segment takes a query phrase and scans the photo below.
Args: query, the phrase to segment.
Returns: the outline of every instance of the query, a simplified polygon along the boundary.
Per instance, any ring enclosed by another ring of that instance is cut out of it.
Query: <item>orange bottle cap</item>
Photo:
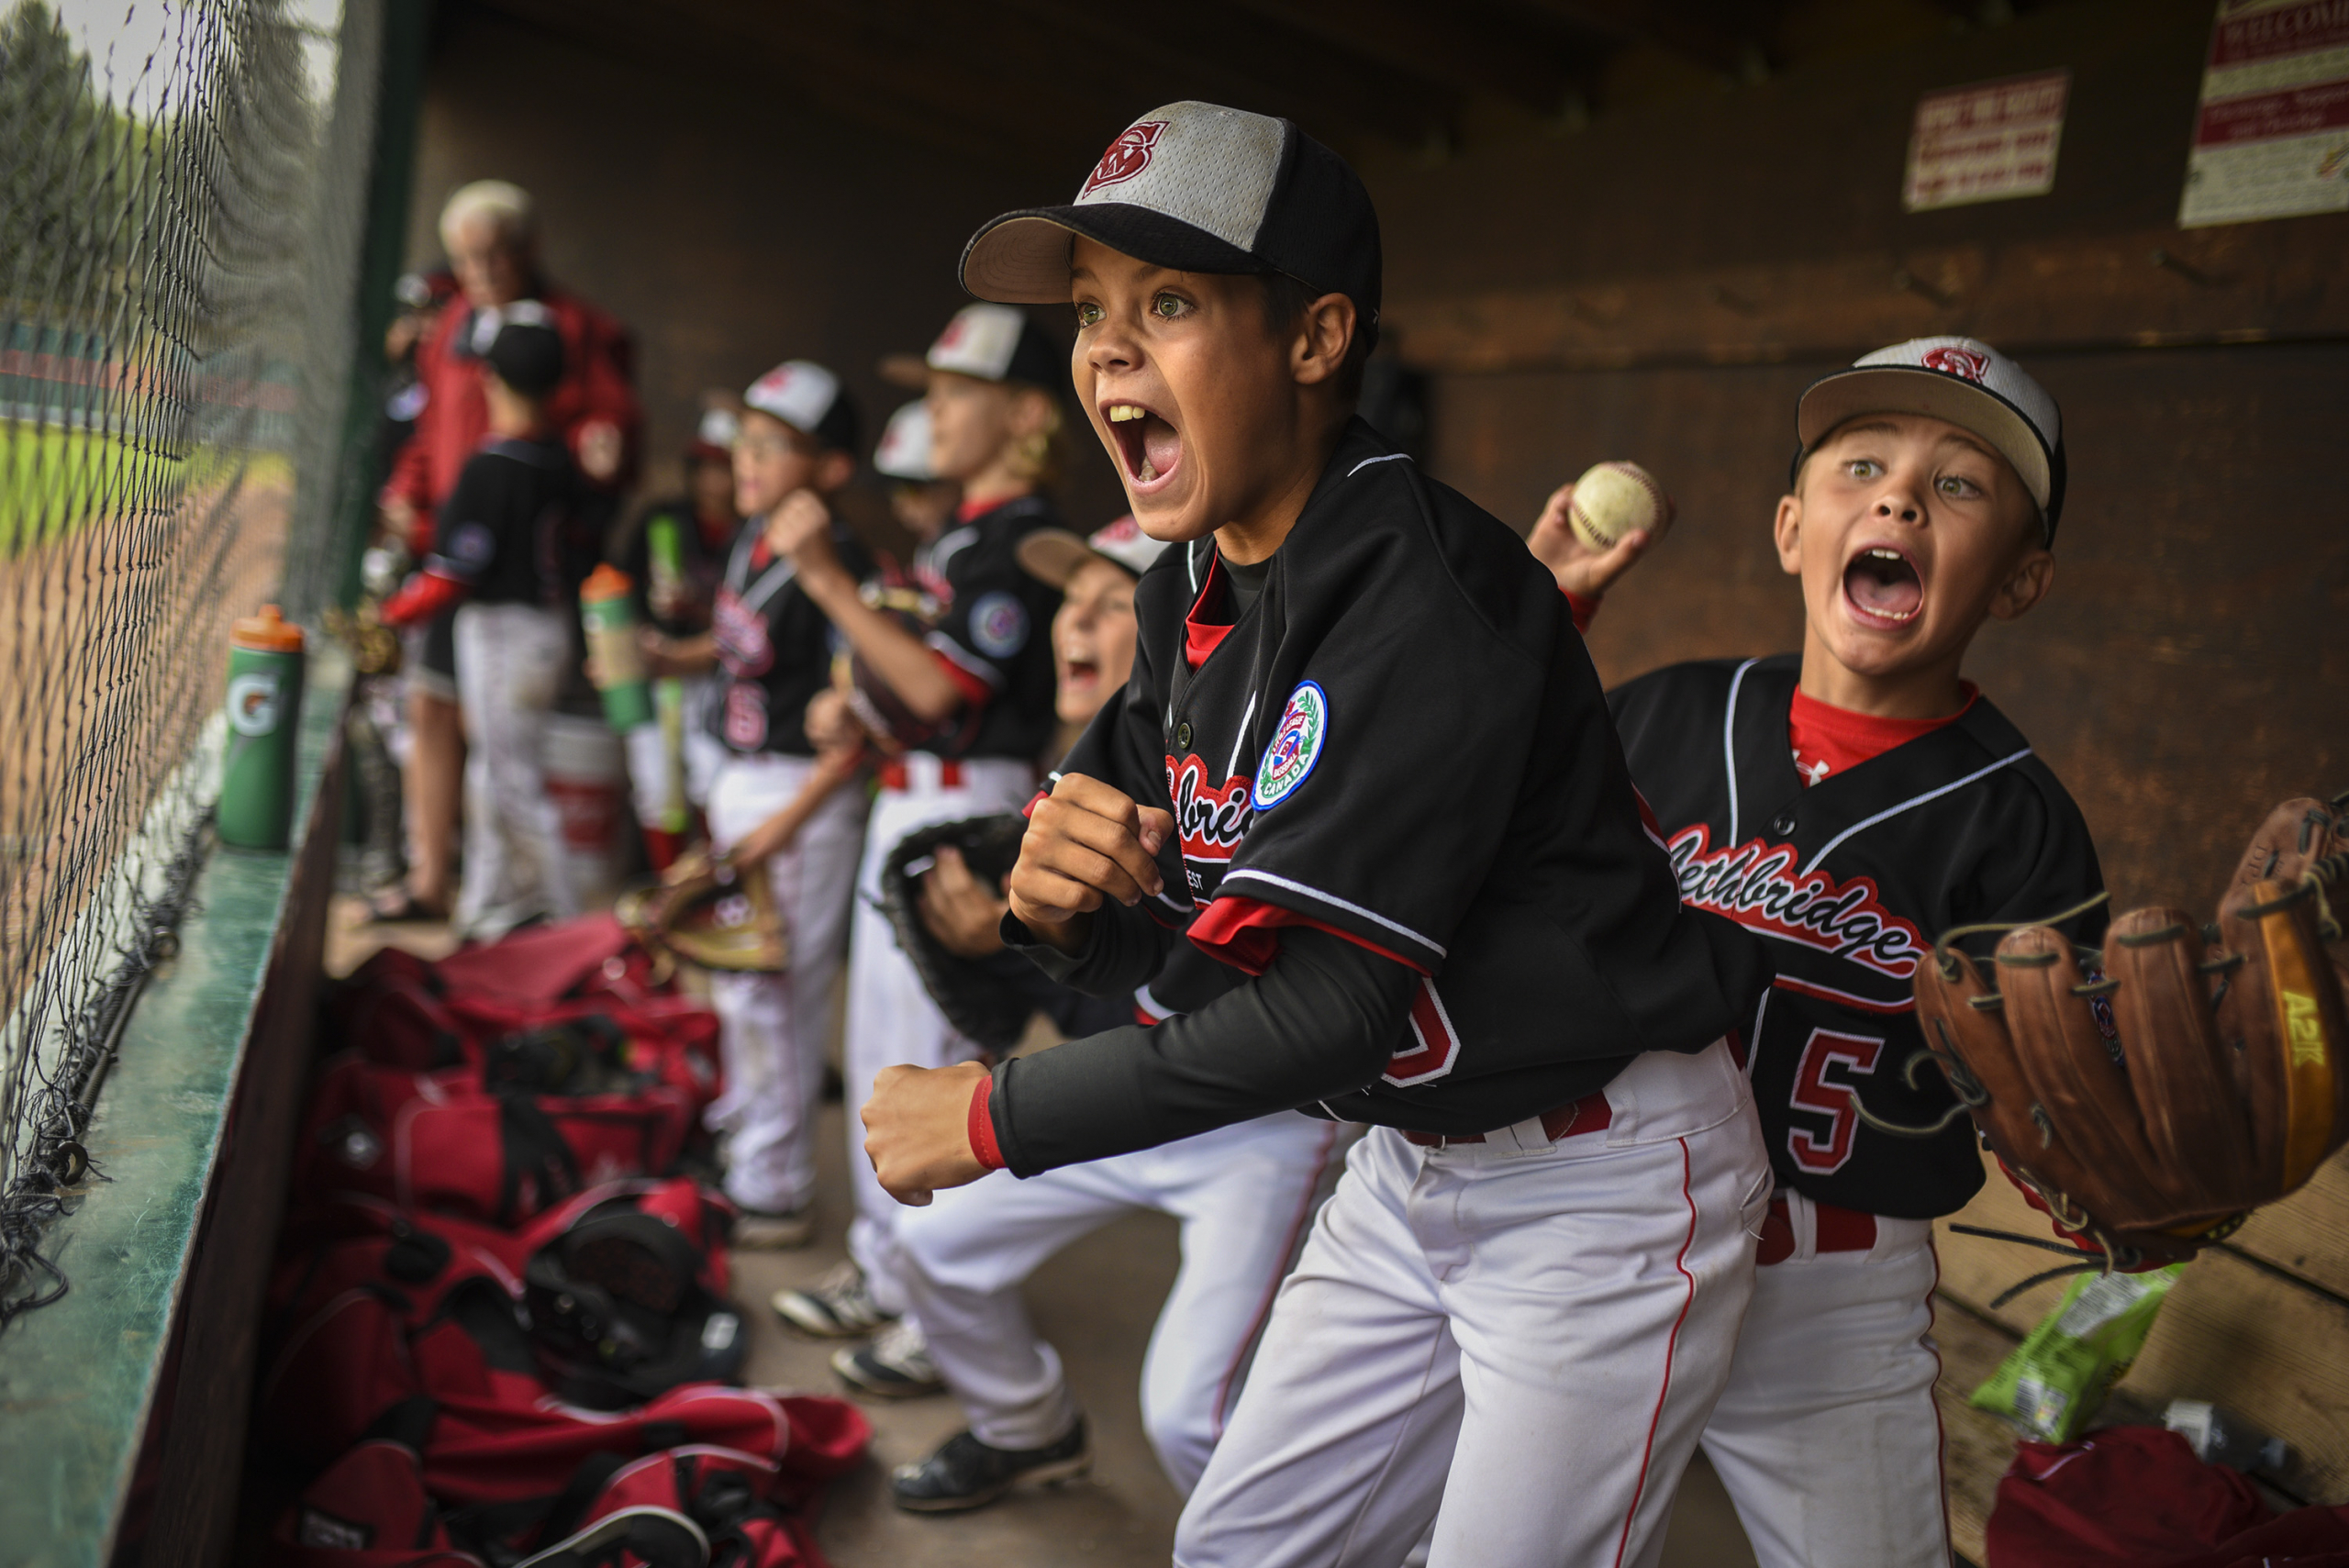
[[[582,599],[601,599],[626,596],[633,586],[630,575],[607,562],[598,564],[583,583],[580,592]]]
[[[263,606],[256,617],[237,619],[232,626],[232,643],[236,646],[254,651],[300,653],[305,647],[305,634],[298,625],[284,620],[278,605],[269,604]]]

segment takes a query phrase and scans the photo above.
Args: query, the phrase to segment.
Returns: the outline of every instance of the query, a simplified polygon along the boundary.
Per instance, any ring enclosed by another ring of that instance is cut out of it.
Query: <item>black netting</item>
[[[334,528],[353,333],[353,275],[364,212],[380,5],[352,0],[348,16],[285,0],[126,0],[59,13],[37,0],[0,0],[0,1318],[51,1296],[63,1282],[39,1257],[48,1223],[89,1173],[80,1143],[123,1016],[186,899],[216,781],[228,623],[273,598],[315,612],[346,550]]]

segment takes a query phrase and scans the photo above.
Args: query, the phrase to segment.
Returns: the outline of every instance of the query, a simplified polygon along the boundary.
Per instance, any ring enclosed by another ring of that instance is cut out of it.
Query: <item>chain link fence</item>
[[[0,1321],[64,1293],[54,1224],[95,1172],[83,1145],[121,1021],[187,900],[217,781],[220,695],[230,622],[271,598],[315,613],[350,551],[335,523],[355,477],[344,456],[383,0],[0,0]]]

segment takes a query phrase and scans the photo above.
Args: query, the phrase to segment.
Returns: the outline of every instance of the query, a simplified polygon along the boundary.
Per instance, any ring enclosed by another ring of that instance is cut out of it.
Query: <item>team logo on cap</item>
[[[1160,120],[1138,122],[1120,134],[1106,150],[1079,194],[1081,198],[1102,187],[1130,181],[1143,172],[1152,160],[1154,146],[1169,122]]]
[[[1260,764],[1252,795],[1253,806],[1260,810],[1273,808],[1300,787],[1314,767],[1325,741],[1329,717],[1326,694],[1316,683],[1307,681],[1296,687],[1284,709],[1278,726]]]
[[[1983,383],[1988,365],[1988,358],[1978,353],[1952,346],[1942,346],[1930,350],[1923,355],[1920,363],[1926,368],[1958,376],[1976,383]]]
[[[1018,652],[1027,640],[1029,622],[1025,609],[1016,598],[1006,593],[995,592],[984,595],[973,605],[970,619],[971,635],[979,651],[994,659],[1006,659]]]

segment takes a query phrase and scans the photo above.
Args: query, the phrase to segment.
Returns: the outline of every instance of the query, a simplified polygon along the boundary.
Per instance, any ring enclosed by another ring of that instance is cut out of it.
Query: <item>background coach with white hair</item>
[[[440,233],[462,296],[443,312],[417,350],[417,376],[426,399],[412,439],[403,448],[379,498],[384,521],[420,558],[431,550],[436,511],[489,429],[480,362],[507,313],[524,302],[535,302],[563,339],[565,371],[561,384],[545,402],[545,417],[570,450],[592,495],[611,506],[632,475],[640,433],[631,342],[616,317],[546,283],[539,270],[531,199],[521,188],[504,181],[482,180],[459,187],[442,209]],[[462,776],[463,746],[450,620],[443,617],[419,631],[406,661],[412,741],[404,775],[411,863],[406,885],[374,906],[376,918],[444,918],[451,906],[453,850]]]

